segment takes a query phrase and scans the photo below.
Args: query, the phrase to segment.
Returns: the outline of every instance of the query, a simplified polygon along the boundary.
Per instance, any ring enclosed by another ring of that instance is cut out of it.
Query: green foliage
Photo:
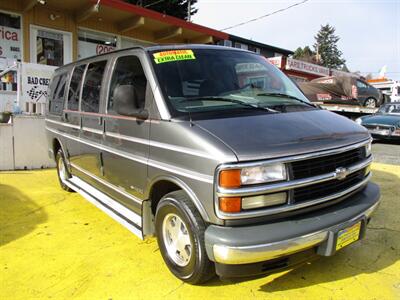
[[[293,55],[293,58],[312,63],[316,63],[315,57],[315,53],[311,50],[309,46],[305,46],[304,48],[300,47],[298,47],[295,51]]]
[[[188,5],[189,1],[190,1],[191,5],[191,10],[190,15],[193,15],[197,13],[198,9],[194,8],[195,3],[196,4],[197,0],[165,0],[159,1],[161,0],[124,0],[126,2],[137,5],[168,15],[187,20],[188,14]]]
[[[340,39],[339,36],[335,35],[335,28],[327,24],[321,27],[321,28],[315,37],[316,42],[313,46],[315,52],[319,54],[318,56],[318,60],[320,64],[328,68],[341,69],[345,66],[345,59],[342,58],[342,52],[338,48],[337,44]]]

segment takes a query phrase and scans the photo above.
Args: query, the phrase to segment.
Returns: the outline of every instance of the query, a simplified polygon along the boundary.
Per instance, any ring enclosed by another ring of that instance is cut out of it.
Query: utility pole
[[[190,22],[191,22],[191,0],[188,0],[188,4],[187,17],[187,21]]]

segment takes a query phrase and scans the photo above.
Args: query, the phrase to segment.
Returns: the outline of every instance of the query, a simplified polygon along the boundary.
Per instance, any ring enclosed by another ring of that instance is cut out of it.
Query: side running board
[[[143,239],[142,222],[141,216],[135,213],[117,202],[116,201],[79,178],[74,176],[64,182],[66,185],[83,196],[87,200],[122,225],[141,239]]]

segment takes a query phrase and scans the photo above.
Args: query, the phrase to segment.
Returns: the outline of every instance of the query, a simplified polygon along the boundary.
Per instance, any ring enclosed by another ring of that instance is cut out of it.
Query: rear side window
[[[79,100],[81,87],[81,83],[83,75],[86,65],[82,65],[74,68],[69,88],[68,97],[68,109],[73,110],[79,110]]]
[[[114,101],[113,97],[114,89],[120,85],[134,85],[138,95],[139,99],[139,104],[140,108],[143,108],[145,103],[145,99],[147,80],[144,73],[142,66],[138,57],[134,56],[124,56],[118,58],[114,69],[111,81],[109,93],[108,105],[107,107],[109,112],[114,112]]]
[[[82,94],[81,110],[87,112],[95,112],[95,113],[99,112],[99,108],[101,88],[103,76],[106,67],[107,61],[100,61],[98,62],[90,63],[86,72]]]
[[[63,110],[64,104],[64,100],[65,90],[67,79],[67,74],[62,74],[62,75],[55,77],[51,86],[51,93],[49,99],[49,113],[57,115],[61,115]]]

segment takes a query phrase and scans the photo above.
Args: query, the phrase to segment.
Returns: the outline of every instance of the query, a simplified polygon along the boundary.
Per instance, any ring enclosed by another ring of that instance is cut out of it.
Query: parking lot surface
[[[59,188],[55,170],[0,172],[0,299],[184,299],[400,299],[400,166],[375,163],[373,167],[373,180],[382,187],[382,203],[368,227],[366,238],[341,250],[336,256],[317,260],[294,269],[258,278],[240,280],[214,279],[204,286],[193,286],[182,283],[170,274],[163,262],[155,239],[142,241],[77,194],[65,192]]]
[[[372,145],[372,150],[374,157],[374,161],[376,162],[389,164],[400,165],[400,143],[389,142],[385,142],[379,141],[381,142],[374,142]]]

